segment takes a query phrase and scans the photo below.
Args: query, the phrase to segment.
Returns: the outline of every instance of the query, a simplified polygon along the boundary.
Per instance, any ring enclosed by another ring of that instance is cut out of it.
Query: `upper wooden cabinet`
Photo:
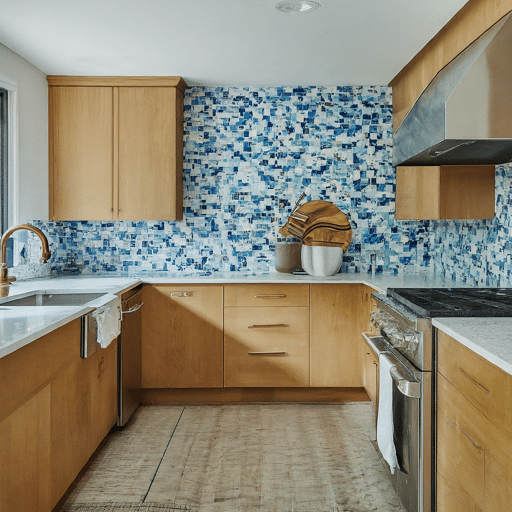
[[[50,219],[55,220],[177,220],[182,218],[183,111],[183,93],[187,84],[179,77],[69,77],[49,76]]]
[[[495,217],[495,179],[494,166],[435,166],[430,167],[396,167],[396,220],[445,219],[486,219]],[[441,30],[398,74],[389,84],[393,89],[393,130],[396,131],[407,114],[423,91],[440,70],[490,27],[510,11],[511,3],[507,0],[468,2]]]
[[[396,167],[396,205],[395,216],[397,220],[474,219],[492,219],[495,215],[495,166],[453,166],[431,167]]]

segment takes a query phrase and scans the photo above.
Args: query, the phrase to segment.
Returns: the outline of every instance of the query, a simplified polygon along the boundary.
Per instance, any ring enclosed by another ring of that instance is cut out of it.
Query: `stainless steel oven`
[[[379,358],[384,357],[392,359],[390,371],[392,383],[391,392],[393,424],[393,438],[398,464],[396,471],[391,475],[392,483],[406,512],[432,512],[433,479],[432,474],[433,418],[432,413],[434,392],[432,374],[433,364],[432,341],[432,325],[430,319],[418,316],[392,298],[378,294],[374,294],[377,304],[377,310],[371,313],[371,322],[380,334],[379,340],[381,348]]]
[[[392,477],[395,488],[407,512],[433,512],[435,508],[435,409],[436,384],[435,380],[436,356],[432,318],[453,317],[503,317],[512,316],[512,289],[494,288],[461,288],[416,288],[388,289],[387,295],[373,294],[377,302],[377,310],[372,312],[371,321],[379,335],[379,347],[374,343],[380,352],[388,353],[380,356],[393,358],[390,371],[393,382],[391,392],[393,424],[393,437],[399,468]],[[419,385],[419,398],[415,392]]]
[[[420,371],[391,345],[387,338],[363,333],[367,343],[378,357],[380,369],[388,366],[392,385],[384,388],[379,381],[379,401],[386,398],[385,393],[387,393],[392,404],[392,420],[393,430],[392,435],[398,466],[390,476],[392,483],[403,506],[407,512],[431,512],[431,432],[432,380],[430,371]],[[384,359],[390,364],[384,365]]]

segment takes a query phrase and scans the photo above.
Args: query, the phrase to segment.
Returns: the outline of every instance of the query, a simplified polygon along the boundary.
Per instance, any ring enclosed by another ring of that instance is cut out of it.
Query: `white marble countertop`
[[[512,376],[512,318],[487,318],[436,318],[432,320],[433,325],[476,353],[489,361]]]
[[[328,277],[317,277],[306,275],[296,275],[280,273],[257,274],[248,272],[217,272],[191,273],[185,272],[171,273],[167,272],[153,273],[147,272],[136,276],[127,274],[74,276],[60,276],[13,282],[9,290],[9,298],[32,291],[65,290],[69,292],[98,291],[113,294],[120,294],[142,283],[157,284],[180,284],[267,283],[359,283],[368,285],[378,292],[385,293],[388,288],[449,287],[469,287],[470,285],[458,284],[439,276],[426,273],[394,275],[340,274]],[[40,337],[91,311],[93,308],[81,306],[65,307],[7,307],[0,303],[0,358],[5,356]]]

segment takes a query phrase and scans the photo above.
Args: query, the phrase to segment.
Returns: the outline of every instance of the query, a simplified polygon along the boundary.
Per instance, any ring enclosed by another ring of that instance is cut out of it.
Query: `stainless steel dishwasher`
[[[118,426],[124,426],[141,402],[142,389],[141,343],[141,331],[142,285],[122,295],[122,316],[121,333],[118,344]]]

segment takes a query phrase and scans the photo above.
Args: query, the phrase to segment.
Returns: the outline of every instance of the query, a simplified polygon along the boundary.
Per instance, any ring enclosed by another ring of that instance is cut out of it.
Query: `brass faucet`
[[[6,260],[7,246],[7,242],[10,236],[16,231],[24,229],[33,232],[40,238],[42,245],[42,256],[41,258],[44,263],[51,257],[51,253],[49,249],[49,244],[47,238],[41,230],[29,224],[23,224],[9,228],[5,233],[4,233],[0,241],[0,287],[6,287],[16,278],[9,278]]]

